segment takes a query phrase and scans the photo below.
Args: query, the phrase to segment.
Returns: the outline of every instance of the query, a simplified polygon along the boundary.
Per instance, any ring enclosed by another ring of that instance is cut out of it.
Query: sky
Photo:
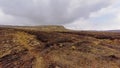
[[[118,0],[0,0],[0,25],[16,25],[23,26],[48,25],[62,25],[69,29],[78,30],[111,30],[120,29],[120,1]]]

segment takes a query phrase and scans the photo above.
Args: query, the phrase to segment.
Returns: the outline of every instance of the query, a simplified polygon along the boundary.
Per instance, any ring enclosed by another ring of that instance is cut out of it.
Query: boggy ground
[[[1,28],[0,31],[0,68],[120,68],[120,33],[104,32],[98,32],[80,31],[82,32],[72,31],[35,31],[15,29],[9,29]]]

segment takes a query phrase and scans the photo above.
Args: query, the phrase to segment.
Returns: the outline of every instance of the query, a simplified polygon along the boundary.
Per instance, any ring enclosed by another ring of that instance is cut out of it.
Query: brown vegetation
[[[39,31],[18,29],[6,28],[1,28],[0,31],[0,68],[120,68],[120,33],[100,32],[92,32],[86,31],[88,32],[82,31],[79,32],[75,31]]]

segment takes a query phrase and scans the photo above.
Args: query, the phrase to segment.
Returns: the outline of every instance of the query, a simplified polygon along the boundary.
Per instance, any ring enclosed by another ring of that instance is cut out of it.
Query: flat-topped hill
[[[69,29],[67,29],[63,26],[55,25],[43,25],[45,26],[41,25],[43,26],[2,26],[4,27],[11,28],[22,29],[31,30],[44,31],[65,31]]]

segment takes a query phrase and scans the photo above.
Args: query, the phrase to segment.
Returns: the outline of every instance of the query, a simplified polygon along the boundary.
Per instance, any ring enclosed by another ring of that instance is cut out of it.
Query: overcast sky
[[[35,25],[62,25],[68,28],[78,30],[107,30],[120,29],[120,1],[118,0],[0,0],[0,25],[30,25],[28,26]]]

